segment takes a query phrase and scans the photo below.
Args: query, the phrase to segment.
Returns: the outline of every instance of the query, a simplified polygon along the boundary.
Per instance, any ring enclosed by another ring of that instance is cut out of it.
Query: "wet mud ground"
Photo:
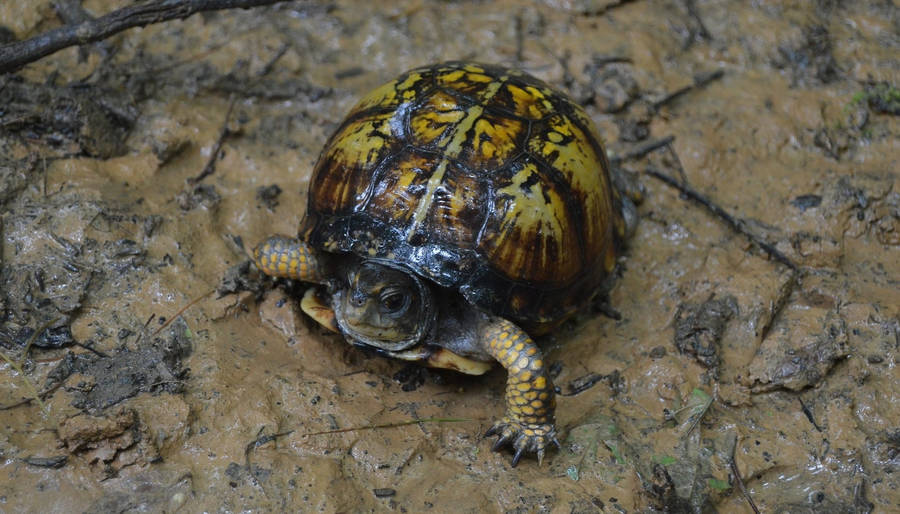
[[[100,43],[68,49],[0,79],[0,349],[6,358],[0,368],[0,512],[394,511],[407,512],[754,512],[814,512],[900,512],[900,320],[900,91],[900,20],[894,2],[579,1],[507,2],[300,2],[246,11],[218,12],[125,32]],[[355,350],[302,316],[288,286],[221,296],[213,292],[246,251],[271,232],[293,233],[304,211],[309,174],[323,142],[359,96],[411,66],[459,58],[516,65],[572,94],[596,121],[615,166],[633,175],[645,189],[638,230],[621,261],[618,280],[609,297],[542,341],[558,387],[562,447],[540,466],[531,458],[511,469],[509,453],[492,453],[483,432],[504,409],[503,370],[477,378],[414,368]],[[72,20],[72,11],[37,0],[0,3],[0,39],[24,39]],[[781,264],[709,211],[651,175],[656,172],[686,181],[797,266]],[[85,13],[99,16],[129,2],[86,0]],[[673,142],[642,153],[669,135]]]

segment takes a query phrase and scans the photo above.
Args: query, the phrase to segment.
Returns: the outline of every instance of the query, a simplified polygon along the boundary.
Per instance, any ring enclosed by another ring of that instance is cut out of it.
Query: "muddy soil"
[[[68,49],[0,79],[0,352],[0,512],[394,511],[409,512],[754,512],[751,503],[763,512],[897,512],[900,508],[900,120],[900,20],[895,2],[459,1],[414,0],[398,2],[289,2],[271,8],[213,13],[121,33],[101,43]],[[300,314],[293,289],[286,285],[221,296],[212,292],[253,245],[272,232],[293,233],[304,212],[309,173],[327,136],[361,94],[412,66],[459,58],[515,65],[571,93],[596,121],[615,166],[633,175],[644,189],[640,226],[621,260],[618,281],[607,298],[542,341],[558,387],[562,450],[551,452],[541,467],[530,457],[511,469],[509,453],[493,453],[483,432],[504,409],[504,372],[477,378],[414,368],[353,349]],[[25,39],[73,20],[51,0],[0,3],[0,38]],[[652,176],[652,171],[680,179],[736,217],[737,225],[787,258],[782,264],[710,211]],[[124,0],[84,0],[82,14],[97,16],[129,3]]]

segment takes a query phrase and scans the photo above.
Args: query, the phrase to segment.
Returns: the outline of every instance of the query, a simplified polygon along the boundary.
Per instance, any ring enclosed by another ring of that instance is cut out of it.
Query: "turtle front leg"
[[[280,235],[276,235],[268,238],[253,249],[253,262],[264,274],[274,277],[281,277],[294,279],[310,283],[325,283],[324,263],[320,255],[305,242],[299,239]]]
[[[506,415],[489,429],[486,435],[499,435],[491,450],[496,451],[509,442],[515,450],[511,465],[515,467],[525,451],[535,452],[540,464],[550,442],[560,447],[554,422],[555,393],[540,351],[535,343],[523,330],[507,320],[493,318],[480,329],[480,336],[484,349],[500,363],[508,372],[506,395],[507,405]]]

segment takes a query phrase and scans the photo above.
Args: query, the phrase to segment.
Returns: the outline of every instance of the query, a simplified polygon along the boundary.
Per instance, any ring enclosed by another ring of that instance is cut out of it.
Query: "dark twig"
[[[794,271],[798,271],[798,266],[790,259],[769,243],[765,241],[748,229],[744,221],[731,215],[721,207],[705,196],[695,190],[685,183],[681,183],[669,176],[652,168],[648,168],[646,173],[678,190],[687,197],[705,208],[714,215],[724,221],[730,228],[746,237],[765,252],[772,258]]]
[[[866,484],[865,479],[861,479],[854,487],[854,499],[853,504],[854,508],[854,512],[858,512],[868,514],[874,509],[874,504],[866,499]]]
[[[624,56],[608,55],[597,55],[592,58],[592,62],[595,66],[602,67],[608,64],[623,63],[633,64],[633,60],[629,57]]]
[[[305,437],[343,433],[367,430],[373,430],[389,428],[396,428],[415,424],[426,423],[439,423],[468,422],[472,420],[464,418],[417,418],[419,419],[382,424],[362,426],[348,428],[327,430],[325,431],[309,432],[298,435],[301,437]]]
[[[192,185],[197,184],[215,171],[215,164],[219,157],[224,141],[231,133],[228,127],[229,121],[235,104],[237,100],[237,96],[232,96],[227,110],[225,116],[220,133],[214,145],[213,149],[207,162],[202,171],[196,176],[187,179],[187,182]]]
[[[21,406],[30,404],[36,398],[28,397],[30,398],[25,398],[17,402],[7,405],[0,405],[0,411],[9,410],[16,408]]]
[[[685,7],[690,17],[694,19],[698,27],[697,32],[701,38],[708,41],[712,39],[711,35],[702,20],[696,7],[694,0],[685,0]]]
[[[801,406],[802,411],[807,418],[817,431],[822,432],[822,428],[818,425],[811,410],[805,403],[802,398],[798,397],[798,400]]]
[[[653,104],[654,109],[657,109],[694,89],[705,86],[711,82],[719,79],[724,76],[724,70],[714,70],[716,71],[695,75],[693,83],[668,94]]]
[[[598,383],[608,377],[607,375],[600,375],[602,374],[592,372],[587,375],[577,378],[571,382],[568,387],[569,391],[566,393],[559,393],[560,396],[574,396],[583,392],[591,388]]]
[[[219,136],[216,141],[209,159],[200,174],[195,177],[187,179],[188,184],[193,185],[197,184],[215,171],[215,164],[219,157],[223,143],[228,136],[232,134],[228,127],[232,112],[237,101],[237,96],[232,95],[222,126]],[[276,62],[282,58],[290,47],[287,45],[282,45],[272,58],[265,64],[253,80],[252,80],[244,87],[249,90],[263,77],[272,71]]]
[[[81,343],[74,340],[73,345],[84,349],[91,352],[99,357],[104,358],[109,358],[109,355],[97,349],[90,345]]]
[[[785,282],[782,282],[778,289],[774,301],[770,303],[770,310],[771,314],[767,322],[761,327],[759,336],[757,340],[761,341],[765,340],[784,308],[790,303],[790,299],[793,292],[798,285],[799,274],[798,270],[794,270]]]
[[[515,64],[520,67],[524,60],[524,27],[523,14],[520,10],[514,18],[515,22],[514,29],[515,27]]]
[[[54,318],[46,322],[37,330],[29,337],[23,350],[20,365],[27,359],[30,349],[37,337],[51,326],[62,318]]]
[[[731,454],[730,463],[731,472],[740,490],[755,514],[760,514],[760,512],[746,489],[746,488],[737,465],[735,456],[738,443],[737,435],[735,439]]]
[[[147,329],[154,318],[155,320],[156,314],[152,312],[151,314],[143,326],[141,331],[135,341],[135,347],[139,344],[142,338],[147,331]]]
[[[284,43],[276,52],[274,56],[265,64],[257,74],[257,80],[268,74],[273,70],[275,65],[287,52],[290,48],[290,45]]]
[[[245,447],[245,457],[249,465],[249,456],[251,452],[264,445],[281,437],[287,436],[295,432],[292,430],[269,435],[262,435],[263,427],[257,439],[249,443]]]
[[[231,119],[231,112],[234,111],[234,104],[237,103],[237,96],[232,95],[231,99],[228,103],[228,109],[225,113],[225,119],[222,123],[222,129],[219,133],[216,143],[213,147],[213,151],[200,174],[195,177],[187,179],[188,184],[193,185],[198,183],[202,180],[216,172],[216,163],[222,150],[222,145],[231,132],[228,128],[228,123]],[[283,57],[290,47],[287,45],[282,45],[271,59],[262,68],[257,74],[255,78],[246,84],[245,89],[250,90],[260,79],[269,74],[275,66],[276,62]]]
[[[6,410],[10,410],[16,408],[20,406],[27,405],[36,400],[46,399],[53,393],[61,386],[63,382],[62,381],[46,390],[39,393],[38,397],[31,397],[25,398],[18,402],[12,404],[6,405],[0,405],[0,411]]]
[[[599,8],[591,9],[587,9],[581,12],[581,15],[586,16],[600,16],[611,10],[615,8],[621,7],[627,4],[631,3],[636,0],[618,0],[620,1],[603,6]]]
[[[292,434],[293,430],[278,433],[269,435],[263,435],[265,428],[264,426],[259,430],[257,439],[249,443],[245,447],[244,455],[245,457],[245,466],[251,480],[253,480],[254,484],[263,488],[263,492],[266,493],[265,489],[258,479],[254,471],[251,459],[251,455],[253,451],[262,446],[279,438]]]
[[[199,12],[238,8],[247,8],[275,4],[285,0],[152,0],[125,7],[98,18],[57,28],[27,40],[11,43],[0,47],[0,73],[14,72],[23,66],[68,47],[96,42],[128,29],[176,19],[184,19]]]
[[[671,144],[666,147],[670,156],[674,162],[676,171],[678,172],[679,177],[683,183],[687,183],[687,177],[679,156]]]
[[[35,457],[33,456],[22,459],[22,461],[29,465],[41,468],[59,469],[65,466],[68,460],[68,456],[64,455],[58,455],[60,456],[48,457]]]
[[[95,19],[82,6],[82,0],[56,0],[53,4],[54,11],[64,24],[71,25],[75,25]],[[79,62],[83,62],[87,59],[89,48],[85,46],[79,47]],[[100,42],[96,47],[104,57],[110,53],[107,43]]]
[[[648,141],[636,146],[630,150],[619,156],[615,156],[610,159],[612,164],[616,165],[624,161],[642,157],[647,154],[655,150],[668,145],[675,140],[675,136],[670,135],[660,139]]]

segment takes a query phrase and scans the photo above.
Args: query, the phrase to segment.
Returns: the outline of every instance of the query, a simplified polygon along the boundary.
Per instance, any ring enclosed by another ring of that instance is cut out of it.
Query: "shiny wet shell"
[[[619,240],[624,232],[618,196],[611,183],[606,156],[594,126],[582,108],[565,95],[522,71],[459,61],[412,70],[376,89],[357,103],[328,142],[317,163],[311,180],[308,211],[299,234],[313,245],[332,252],[347,252],[399,261],[442,286],[456,288],[475,305],[528,326],[550,323],[565,317],[591,297],[614,266]]]

